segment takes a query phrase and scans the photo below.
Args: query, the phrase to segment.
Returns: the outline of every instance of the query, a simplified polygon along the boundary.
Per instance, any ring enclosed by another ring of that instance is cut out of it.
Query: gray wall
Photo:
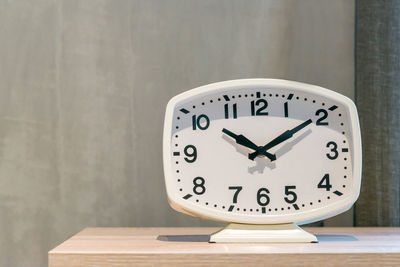
[[[163,181],[161,147],[162,126],[165,105],[172,96],[189,89],[212,82],[231,79],[254,77],[282,78],[312,83],[332,89],[350,97],[354,97],[354,1],[160,1],[82,1],[30,0],[12,1],[0,0],[0,230],[0,266],[42,266],[46,265],[47,251],[86,226],[193,226],[214,224],[173,212],[167,204]],[[324,224],[352,225],[352,216],[349,212]]]
[[[400,1],[377,1],[369,2],[358,0],[356,14],[357,19],[356,50],[357,48],[356,67],[357,74],[356,87],[357,102],[359,110],[363,144],[363,180],[360,197],[355,207],[355,225],[360,226],[400,226],[400,81]]]

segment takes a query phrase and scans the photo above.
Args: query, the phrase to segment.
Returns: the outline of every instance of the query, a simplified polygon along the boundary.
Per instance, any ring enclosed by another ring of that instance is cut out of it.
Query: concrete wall
[[[46,266],[47,251],[86,226],[195,226],[214,224],[173,212],[167,204],[163,181],[161,143],[164,110],[167,102],[172,96],[189,89],[213,82],[231,79],[255,77],[267,77],[291,79],[324,86],[349,96],[354,97],[354,1],[309,0],[305,1],[173,1],[112,1],[0,0],[0,266]],[[349,213],[325,224],[352,225],[352,217]]]

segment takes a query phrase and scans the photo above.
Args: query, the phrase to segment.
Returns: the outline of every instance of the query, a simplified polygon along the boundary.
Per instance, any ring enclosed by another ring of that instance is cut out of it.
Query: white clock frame
[[[250,224],[276,224],[295,223],[299,225],[325,219],[341,213],[351,208],[358,198],[361,184],[361,136],[357,111],[356,107],[353,101],[345,96],[322,87],[298,82],[275,79],[241,79],[221,82],[210,84],[193,89],[180,94],[172,98],[167,105],[164,123],[163,142],[163,159],[166,188],[169,202],[171,206],[176,210],[193,216],[220,221]],[[322,96],[330,99],[343,105],[349,115],[350,127],[352,140],[351,144],[352,158],[353,165],[352,182],[349,192],[345,198],[325,206],[293,214],[275,215],[256,215],[236,214],[218,210],[208,207],[201,206],[183,199],[177,192],[174,182],[171,159],[171,146],[173,114],[175,107],[181,105],[194,99],[228,89],[233,90],[258,87],[283,88]]]

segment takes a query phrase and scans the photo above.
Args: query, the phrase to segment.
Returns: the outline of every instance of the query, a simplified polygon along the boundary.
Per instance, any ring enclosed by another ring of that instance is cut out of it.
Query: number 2
[[[328,117],[328,113],[327,111],[323,109],[320,109],[316,111],[315,115],[318,116],[322,113],[322,117],[321,117],[316,121],[316,125],[328,125],[328,122],[324,122],[324,120]]]

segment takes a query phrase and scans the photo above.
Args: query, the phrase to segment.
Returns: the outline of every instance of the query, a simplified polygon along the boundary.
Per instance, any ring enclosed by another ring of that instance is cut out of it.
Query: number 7
[[[237,198],[239,193],[242,189],[242,186],[231,186],[230,185],[229,190],[236,190],[236,192],[234,194],[233,199],[233,203],[237,203]]]

